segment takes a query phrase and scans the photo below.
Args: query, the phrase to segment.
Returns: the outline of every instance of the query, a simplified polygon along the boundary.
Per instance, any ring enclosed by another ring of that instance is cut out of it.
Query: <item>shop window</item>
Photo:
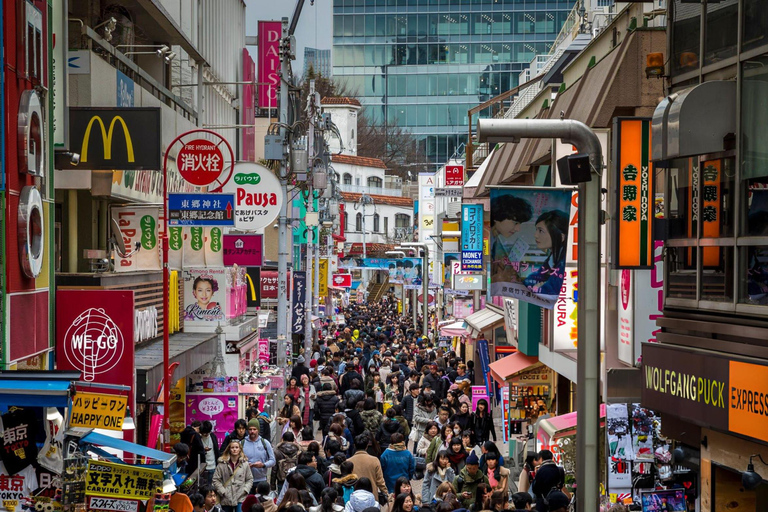
[[[351,185],[352,183],[352,177],[350,173],[344,173],[343,178],[343,184],[346,185]]]
[[[668,236],[673,239],[680,238],[687,239],[698,235],[692,230],[691,209],[693,188],[692,184],[696,174],[691,172],[696,167],[692,159],[673,160],[667,174],[669,195],[668,196]]]
[[[685,0],[674,0],[672,7],[673,11],[672,34],[672,70],[678,73],[683,73],[695,70],[699,67],[701,21],[701,4],[695,3],[690,3]]]
[[[706,27],[705,54],[704,65],[714,64],[725,59],[736,55],[737,43],[738,5],[738,0],[726,0],[719,2],[707,2]]]
[[[715,511],[736,510],[753,512],[768,510],[768,484],[764,480],[755,490],[746,490],[742,484],[742,473],[737,469],[732,469],[712,463],[712,474],[711,495],[711,510]]]
[[[355,230],[358,232],[362,232],[363,228],[363,218],[362,213],[357,213],[356,215]]]
[[[701,279],[701,300],[721,302],[733,302],[733,271],[734,267],[733,254],[734,247],[701,247],[702,266]]]
[[[742,28],[743,32],[742,39],[742,51],[745,51],[763,46],[768,45],[768,10],[763,0],[743,0],[743,7]]]
[[[696,247],[668,247],[666,253],[667,253],[666,264],[669,267],[666,291],[668,297],[695,300],[697,297],[696,288],[697,274],[696,276],[698,252]]]

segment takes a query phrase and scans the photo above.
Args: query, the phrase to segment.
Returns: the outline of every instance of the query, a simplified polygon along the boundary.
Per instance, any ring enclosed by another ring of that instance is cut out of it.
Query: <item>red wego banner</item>
[[[129,386],[132,390],[129,396],[129,404],[135,412],[135,393],[134,320],[134,292],[126,290],[58,290],[56,297],[56,361],[58,370],[73,370],[81,372],[81,380],[97,384],[111,384]]]
[[[280,79],[279,73],[281,66],[279,52],[279,48],[282,31],[282,25],[280,21],[258,21],[258,104],[259,108],[277,108],[277,94],[279,89]]]

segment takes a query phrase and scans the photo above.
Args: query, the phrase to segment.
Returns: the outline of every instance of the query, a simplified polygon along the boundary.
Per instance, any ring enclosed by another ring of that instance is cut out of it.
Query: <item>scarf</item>
[[[449,460],[452,466],[457,467],[459,463],[465,460],[468,454],[463,450],[457,453],[453,453],[452,449],[449,455]]]
[[[436,466],[437,473],[439,476],[441,480],[445,481],[445,476],[448,468],[442,468],[438,463]]]

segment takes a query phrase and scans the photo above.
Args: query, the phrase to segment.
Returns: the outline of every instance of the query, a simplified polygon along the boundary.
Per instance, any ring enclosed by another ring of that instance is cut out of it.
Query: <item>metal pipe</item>
[[[288,198],[287,181],[288,171],[286,157],[280,163],[279,179],[284,200],[282,202],[279,215],[278,226],[278,294],[277,317],[277,330],[278,352],[277,359],[278,367],[287,368],[286,353],[286,348],[291,346],[288,330],[288,301],[289,293],[287,281],[287,269],[288,243],[287,226]],[[279,110],[280,134],[284,144],[284,157],[289,153],[289,147],[286,138],[286,128],[288,121],[288,86],[285,79],[289,73],[289,56],[284,53],[281,56],[281,72]],[[282,21],[282,41],[288,36],[288,18],[284,17]]]
[[[522,138],[560,138],[562,142],[574,145],[578,151],[589,155],[593,175],[591,181],[579,184],[578,277],[580,285],[577,309],[578,325],[577,368],[577,444],[576,463],[578,483],[577,498],[580,510],[597,510],[599,503],[599,465],[594,462],[599,461],[600,347],[600,323],[601,255],[600,251],[602,151],[599,139],[587,125],[575,120],[552,120],[484,119],[477,122],[478,141],[487,143],[517,142]]]

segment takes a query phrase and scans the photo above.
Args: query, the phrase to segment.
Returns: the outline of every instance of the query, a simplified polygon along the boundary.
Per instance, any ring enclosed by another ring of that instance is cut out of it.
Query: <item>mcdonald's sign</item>
[[[118,108],[72,107],[69,114],[70,132],[70,146],[72,151],[80,153],[80,163],[74,167],[78,169],[97,170],[161,170],[161,119],[160,108]]]

